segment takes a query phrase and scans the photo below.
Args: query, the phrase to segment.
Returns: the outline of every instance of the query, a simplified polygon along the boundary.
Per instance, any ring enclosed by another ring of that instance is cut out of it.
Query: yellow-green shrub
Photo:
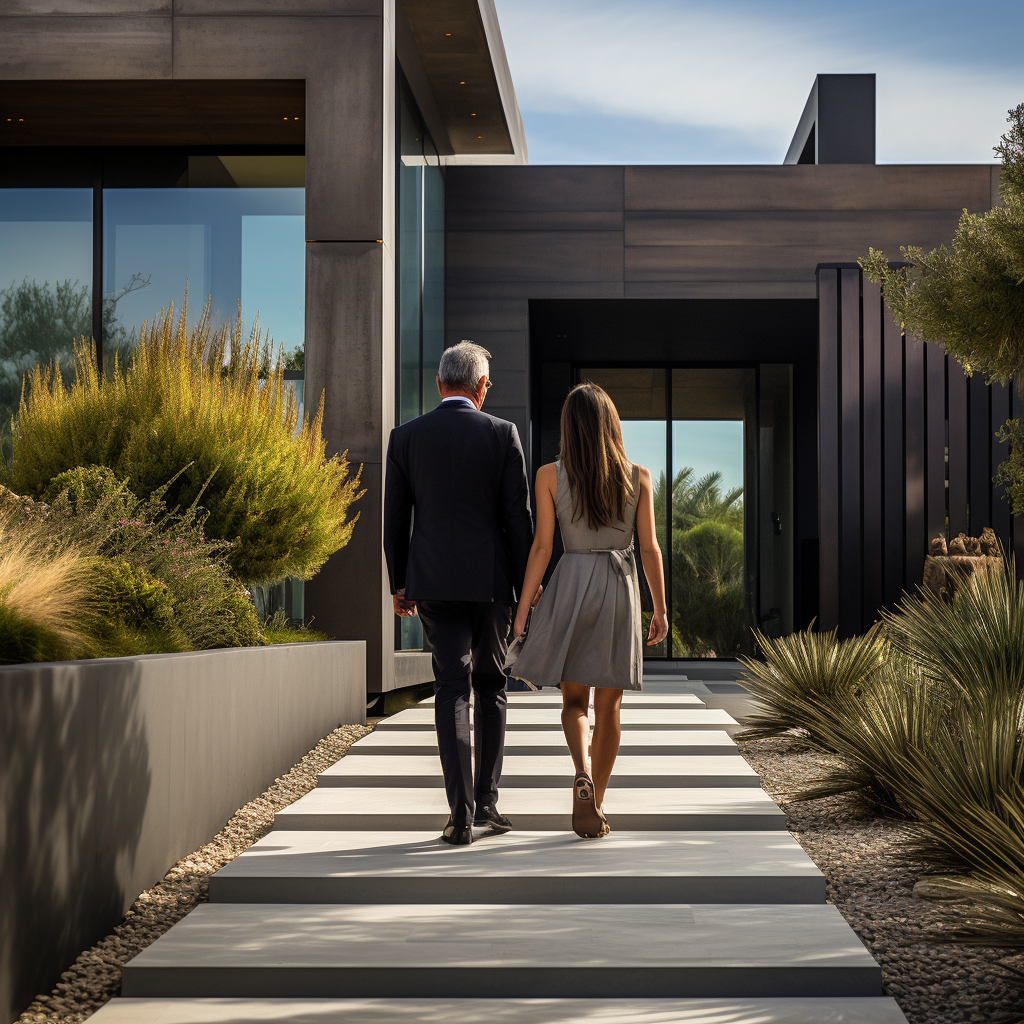
[[[111,467],[141,499],[162,488],[169,508],[202,507],[207,513],[206,536],[235,542],[228,558],[235,574],[248,583],[269,583],[288,577],[309,578],[331,554],[347,543],[357,517],[349,518],[349,507],[359,496],[359,473],[351,476],[345,454],[327,457],[321,431],[323,401],[313,419],[298,423],[294,399],[285,386],[281,369],[272,369],[256,325],[247,343],[242,340],[240,322],[211,331],[208,306],[194,330],[188,331],[185,307],[176,320],[172,308],[145,325],[127,363],[100,377],[92,349],[82,340],[76,351],[74,384],[66,387],[56,367],[38,368],[27,377],[27,388],[12,429],[13,456],[7,470],[7,484],[18,493],[39,497],[61,472],[90,465]]]

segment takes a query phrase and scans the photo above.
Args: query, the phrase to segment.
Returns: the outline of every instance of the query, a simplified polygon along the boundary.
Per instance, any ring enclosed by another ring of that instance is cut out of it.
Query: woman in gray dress
[[[560,461],[540,467],[536,476],[537,527],[518,606],[513,636],[522,637],[531,605],[536,602],[528,634],[516,647],[517,657],[509,673],[536,686],[561,686],[563,700],[562,725],[576,772],[573,788],[573,828],[583,838],[596,838],[611,831],[601,808],[620,742],[620,706],[623,689],[641,690],[643,645],[637,568],[633,547],[635,521],[643,566],[655,604],[647,644],[661,643],[668,631],[661,550],[656,535],[651,475],[647,469],[632,464],[626,459],[618,413],[605,390],[586,382],[573,389],[562,408]],[[551,556],[556,518],[565,550],[540,598],[536,599]],[[590,690],[594,689],[595,726],[590,748],[592,776],[587,767]]]

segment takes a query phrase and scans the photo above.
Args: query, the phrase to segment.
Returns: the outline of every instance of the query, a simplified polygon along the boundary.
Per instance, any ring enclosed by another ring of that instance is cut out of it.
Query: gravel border
[[[999,959],[1019,970],[1024,968],[1024,955],[1005,950],[940,942],[931,937],[941,924],[941,912],[935,904],[913,896],[913,887],[926,868],[901,856],[899,845],[900,823],[876,816],[864,799],[851,795],[795,803],[787,798],[799,787],[815,779],[827,759],[822,755],[797,749],[785,738],[754,741],[737,741],[741,753],[759,774],[763,787],[785,810],[789,830],[827,878],[828,902],[835,904],[881,966],[884,991],[895,998],[911,1024],[1016,1024],[1024,1019],[1024,983],[998,966]]]
[[[353,743],[373,730],[369,726],[347,725],[334,730],[262,794],[239,809],[212,841],[177,862],[157,885],[141,893],[120,924],[101,941],[78,956],[49,995],[38,995],[18,1019],[18,1024],[80,1024],[120,991],[121,967],[201,903],[207,902],[209,877],[270,831],[275,813],[316,787],[319,774],[346,754]]]

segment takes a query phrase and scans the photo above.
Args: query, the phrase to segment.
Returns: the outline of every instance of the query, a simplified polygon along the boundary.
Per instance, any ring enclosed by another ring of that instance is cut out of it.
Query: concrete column
[[[393,262],[389,249],[377,242],[307,242],[306,389],[311,404],[322,391],[325,395],[324,433],[330,454],[347,448],[352,465],[362,465],[362,485],[367,492],[354,508],[361,516],[348,545],[329,560],[313,580],[306,584],[306,608],[314,627],[335,638],[364,639],[367,644],[367,679],[370,690],[394,688],[394,620],[381,544],[384,450],[394,413]]]
[[[383,461],[395,409],[394,263],[395,153],[393,0],[384,0],[377,40],[350,54],[355,64],[338,63],[333,77],[320,80],[315,90],[307,81],[307,173],[315,176],[307,182],[306,394],[311,410],[322,392],[325,397],[324,434],[330,454],[348,449],[350,464],[362,466],[362,483],[366,492],[355,508],[361,516],[347,547],[331,558],[306,588],[305,608],[315,627],[335,638],[366,640],[368,690],[385,691],[394,688],[394,619],[382,549]],[[336,138],[333,111],[351,102],[352,90],[365,95],[365,110],[355,138]],[[336,192],[343,193],[346,206],[352,203],[346,175],[350,169],[359,176],[362,204],[353,204],[351,223],[339,222],[332,212]],[[319,148],[329,151],[334,159],[317,163]],[[334,232],[336,237],[326,236],[321,226]]]

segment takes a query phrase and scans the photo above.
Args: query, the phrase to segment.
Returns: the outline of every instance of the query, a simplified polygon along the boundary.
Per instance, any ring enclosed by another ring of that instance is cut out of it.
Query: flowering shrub
[[[203,532],[205,514],[193,509],[183,513],[166,509],[162,488],[145,500],[137,498],[108,468],[91,466],[59,474],[45,490],[46,501],[37,501],[0,488],[0,510],[22,535],[33,537],[53,554],[72,550],[93,560],[88,603],[67,611],[84,622],[85,638],[71,656],[117,656],[263,644],[268,641],[249,594],[229,569],[232,544],[208,540]],[[274,634],[273,641],[308,639],[295,629],[288,638]]]

